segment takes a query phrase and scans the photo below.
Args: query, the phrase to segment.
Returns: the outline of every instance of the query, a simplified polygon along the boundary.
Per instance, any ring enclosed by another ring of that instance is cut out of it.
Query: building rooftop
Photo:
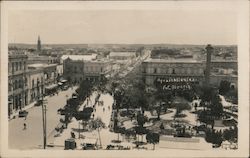
[[[175,59],[177,58],[162,59],[156,59],[148,58],[143,62],[147,62],[151,63],[149,62],[160,63],[203,63],[202,61],[198,61],[192,58],[183,58],[179,59],[181,58]]]
[[[63,60],[68,59],[68,58],[72,60],[87,60],[88,61],[93,60],[97,58],[97,54],[93,54],[89,55],[62,55],[61,58]]]
[[[111,57],[114,56],[128,56],[126,57],[131,56],[135,56],[135,52],[110,52],[109,56]]]
[[[56,64],[48,64],[38,63],[36,64],[30,64],[29,63],[28,68],[42,68],[54,66],[58,65]]]

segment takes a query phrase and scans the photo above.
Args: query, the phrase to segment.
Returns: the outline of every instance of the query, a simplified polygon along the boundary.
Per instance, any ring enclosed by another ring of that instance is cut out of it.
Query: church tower
[[[37,47],[37,51],[40,52],[41,50],[41,43],[40,36],[38,36]]]

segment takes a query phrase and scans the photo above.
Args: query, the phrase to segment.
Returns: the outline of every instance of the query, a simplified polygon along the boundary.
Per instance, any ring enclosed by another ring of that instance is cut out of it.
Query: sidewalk
[[[19,108],[17,111],[13,112],[10,116],[9,121],[15,118],[16,117],[18,117],[20,111],[21,111]],[[34,106],[36,102],[37,101],[35,101],[31,103],[22,108],[22,110],[27,110],[33,107],[34,107]],[[46,99],[50,96],[45,96],[44,99]]]

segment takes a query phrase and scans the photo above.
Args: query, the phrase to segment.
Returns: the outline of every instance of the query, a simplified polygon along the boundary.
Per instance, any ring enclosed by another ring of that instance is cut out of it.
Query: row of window
[[[38,87],[40,83],[42,83],[43,82],[43,78],[41,78],[41,82],[40,81],[40,79],[38,77],[37,80],[36,84]],[[35,86],[35,81],[36,80],[32,79],[32,88],[36,87]]]
[[[71,67],[69,67],[65,70],[68,72],[72,72],[73,70],[73,73],[85,72],[83,71],[83,67],[79,67],[79,70],[78,67],[75,66],[72,71]],[[86,66],[85,71],[89,72],[88,71],[92,72],[90,71],[95,71],[93,72],[100,70],[100,72],[103,72],[103,68],[101,67],[100,69],[95,67],[87,67]]]
[[[143,73],[159,73],[174,74],[203,74],[204,72],[204,70],[200,68],[201,69],[197,69],[193,68],[194,69],[188,68],[189,69],[181,68],[183,69],[177,68],[170,68],[166,69],[156,68],[147,68],[149,69],[144,68],[143,71]]]
[[[9,85],[8,89],[9,87],[9,92],[13,86],[13,90],[15,90],[19,88],[23,88],[24,85],[22,84],[25,83],[26,86],[27,84],[27,80],[25,77],[25,81],[21,80],[23,79],[15,80],[14,79],[13,84],[9,83],[8,87]]]
[[[24,62],[20,61],[22,62],[12,62],[11,65],[12,69],[11,67],[12,70],[12,73],[16,71],[25,70],[26,68],[26,62]]]

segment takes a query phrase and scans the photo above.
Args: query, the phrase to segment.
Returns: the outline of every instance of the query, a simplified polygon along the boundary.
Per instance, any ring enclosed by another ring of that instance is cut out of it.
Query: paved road
[[[42,128],[42,110],[41,106],[37,107],[33,107],[27,110],[29,113],[26,120],[23,119],[25,118],[17,118],[10,121],[9,122],[9,148],[16,149],[31,149],[42,148],[43,141]],[[57,110],[61,107],[62,107],[66,104],[67,94],[69,98],[74,91],[75,91],[76,87],[72,88],[74,89],[68,89],[67,91],[63,91],[58,94],[60,95],[56,95],[52,97],[47,98],[48,102],[47,109],[47,134],[50,138],[51,137],[51,133],[55,128],[58,124],[61,117],[61,116],[57,114]],[[26,123],[27,125],[27,129],[23,131],[23,124]]]

